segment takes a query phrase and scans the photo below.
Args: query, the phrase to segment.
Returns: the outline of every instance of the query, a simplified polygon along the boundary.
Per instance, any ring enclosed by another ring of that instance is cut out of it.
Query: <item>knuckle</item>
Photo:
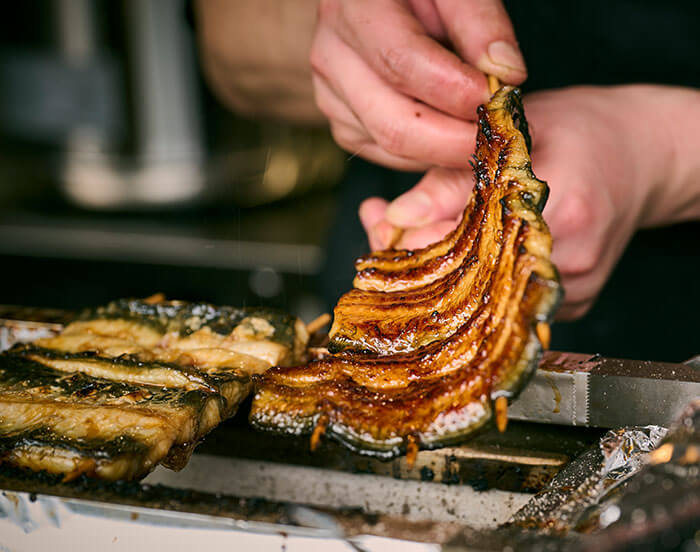
[[[564,241],[578,246],[567,248],[568,254],[561,264],[561,271],[566,274],[573,275],[581,275],[594,273],[599,267],[606,248],[606,243],[611,217],[605,197],[592,188],[571,189],[557,207],[556,218],[553,226],[557,229],[556,236],[560,241]]]
[[[574,236],[586,235],[594,225],[596,220],[596,199],[592,195],[583,190],[571,190],[567,194],[558,207],[557,215],[563,234]]]
[[[415,54],[410,48],[393,45],[378,49],[378,53],[381,70],[381,76],[392,86],[398,87],[402,86],[411,81],[411,77],[414,71],[415,65]]]
[[[564,306],[568,309],[582,305],[591,301],[596,295],[596,288],[590,276],[581,276],[562,274],[562,284],[565,291]]]
[[[317,106],[324,116],[331,121],[333,121],[335,117],[332,106],[327,94],[319,91],[315,95],[315,101]]]
[[[405,156],[405,139],[403,127],[393,122],[387,121],[379,125],[375,132],[372,132],[373,137],[379,146],[387,152],[399,156]]]
[[[464,172],[447,169],[442,169],[441,173],[445,175],[441,182],[447,200],[451,202],[457,201],[462,202],[464,198],[469,192],[469,187],[470,183]]]
[[[581,276],[590,274],[595,271],[599,265],[603,248],[600,244],[588,242],[575,249],[561,265],[560,269],[563,274],[570,276]]]
[[[326,62],[326,57],[324,54],[322,49],[318,46],[317,41],[314,41],[311,48],[309,56],[309,60],[312,71],[321,75],[324,75],[325,68]]]
[[[331,134],[336,143],[345,150],[350,151],[357,151],[362,145],[355,134],[349,131],[346,126],[335,124],[331,121],[330,128]]]

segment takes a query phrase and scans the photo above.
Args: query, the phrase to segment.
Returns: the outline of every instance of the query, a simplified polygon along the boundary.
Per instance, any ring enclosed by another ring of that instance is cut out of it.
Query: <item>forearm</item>
[[[628,137],[636,147],[639,178],[647,177],[652,179],[651,190],[639,226],[648,227],[700,219],[700,91],[694,89],[664,86],[635,85],[618,89],[626,96],[630,133]]]
[[[314,103],[309,56],[315,23],[318,0],[252,0],[248,1],[212,0],[198,0],[196,7],[197,24],[202,61],[206,75],[213,90],[226,105],[245,115],[270,117],[296,122],[315,124],[325,123],[325,119]]]

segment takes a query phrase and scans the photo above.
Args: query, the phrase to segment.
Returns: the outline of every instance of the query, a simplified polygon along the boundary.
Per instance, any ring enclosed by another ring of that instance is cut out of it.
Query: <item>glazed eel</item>
[[[413,457],[419,448],[435,448],[460,441],[491,421],[494,407],[502,409],[528,381],[549,338],[549,323],[561,297],[558,273],[550,260],[551,236],[541,214],[548,195],[547,184],[533,176],[529,153],[530,141],[519,89],[506,86],[497,91],[486,106],[480,106],[474,170],[476,183],[458,228],[441,241],[418,251],[379,251],[358,260],[354,289],[342,297],[335,309],[328,356],[300,366],[273,368],[258,378],[250,419],[256,428],[292,434],[312,433],[312,449],[324,433],[361,453],[388,458],[408,451]]]
[[[238,309],[195,302],[124,300],[83,313],[58,336],[18,345],[0,355],[0,462],[64,475],[67,480],[84,474],[105,479],[136,479],[144,476],[159,463],[177,470],[184,466],[197,443],[216,425],[235,413],[240,403],[252,390],[251,375],[268,369],[271,365],[303,362],[308,335],[303,324],[292,316],[270,309]]]

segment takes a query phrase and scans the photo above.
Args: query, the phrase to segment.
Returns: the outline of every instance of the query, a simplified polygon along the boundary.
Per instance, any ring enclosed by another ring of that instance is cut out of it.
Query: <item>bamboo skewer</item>
[[[496,399],[494,408],[495,414],[496,425],[499,432],[503,433],[506,429],[508,420],[507,413],[508,402],[506,396],[500,396]]]
[[[549,349],[550,344],[551,340],[551,329],[549,325],[545,322],[539,322],[536,326],[536,333],[539,340],[545,350]]]
[[[312,434],[310,441],[310,449],[312,452],[316,450],[320,442],[321,437],[322,437],[326,430],[329,422],[329,416],[326,414],[322,414],[319,418]]]
[[[488,85],[490,94],[492,95],[500,89],[502,85],[497,77],[489,74],[487,77]]]
[[[161,302],[164,302],[166,298],[163,292],[158,292],[144,299],[143,298],[143,302],[150,305],[153,304],[157,304]]]
[[[406,440],[406,463],[408,468],[411,469],[415,463],[416,458],[419,450],[419,446],[416,437],[412,435],[409,435]]]
[[[403,228],[393,226],[392,229],[392,235],[389,244],[387,245],[387,249],[393,249],[403,236],[404,230]]]
[[[331,322],[331,315],[327,313],[324,313],[306,325],[307,333],[312,334],[316,332]]]

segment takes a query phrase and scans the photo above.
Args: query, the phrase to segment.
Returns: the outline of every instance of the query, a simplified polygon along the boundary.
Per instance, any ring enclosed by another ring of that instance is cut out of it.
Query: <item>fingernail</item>
[[[429,222],[430,214],[433,209],[433,204],[431,199],[425,192],[419,191],[415,191],[398,197],[388,206],[385,216],[392,223],[401,227],[413,227],[422,225]]]
[[[526,72],[526,68],[524,60],[522,56],[514,46],[504,41],[498,41],[490,43],[486,51],[492,63],[509,68],[509,69],[522,72]]]

